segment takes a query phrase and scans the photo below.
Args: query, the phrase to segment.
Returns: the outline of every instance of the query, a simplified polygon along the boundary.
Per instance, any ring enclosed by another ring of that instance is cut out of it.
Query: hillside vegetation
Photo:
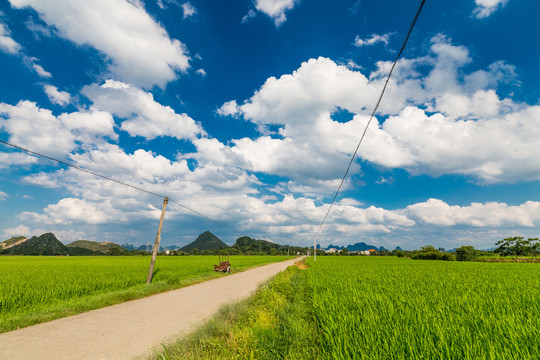
[[[111,242],[100,242],[85,240],[79,240],[66,245],[67,247],[76,248],[81,248],[90,250],[94,252],[106,253],[117,252],[119,253],[127,251],[119,245]]]
[[[181,248],[180,247],[180,251],[184,251],[188,252],[194,249],[203,250],[211,250],[227,248],[229,246],[226,244],[216,236],[209,231],[206,231],[198,236],[195,241]]]
[[[0,244],[0,249],[7,249],[17,245],[27,240],[28,239],[24,236],[14,236],[9,239],[4,241],[1,243]]]

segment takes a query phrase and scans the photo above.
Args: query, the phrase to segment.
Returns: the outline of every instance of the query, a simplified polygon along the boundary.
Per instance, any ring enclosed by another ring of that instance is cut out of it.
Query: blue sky
[[[230,227],[225,229],[174,204],[168,205],[162,237],[162,245],[184,245],[208,229],[228,243],[243,235],[303,246],[309,245],[332,199],[420,2],[351,0],[345,1],[263,0],[224,2],[161,0],[105,0],[82,3],[74,0],[12,0],[0,2],[0,138],[118,180],[167,196]],[[540,230],[540,105],[540,33],[537,24],[540,3],[533,0],[458,0],[453,2],[427,1],[423,10],[333,211],[317,241],[322,245],[345,245],[362,241],[376,245],[414,249],[427,243],[452,249],[467,243],[485,249],[506,236],[538,237]],[[51,230],[65,243],[80,239],[145,244],[154,240],[161,207],[160,198],[93,177],[1,145],[0,150],[0,234],[6,239],[14,235],[38,235]]]

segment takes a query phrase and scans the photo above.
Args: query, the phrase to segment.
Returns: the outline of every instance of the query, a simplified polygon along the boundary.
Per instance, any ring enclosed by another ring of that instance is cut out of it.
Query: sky
[[[186,245],[207,229],[231,245],[238,236],[249,236],[282,244],[309,246],[328,209],[421,1],[376,0],[346,0],[324,1],[290,0],[185,1],[181,0],[98,0],[87,2],[72,0],[1,0],[0,9],[0,139],[174,200],[167,205],[161,240],[162,246]],[[367,243],[388,248],[415,249],[427,244],[449,249],[465,245],[491,249],[498,240],[511,236],[539,237],[540,231],[540,32],[537,22],[540,6],[537,0],[457,0],[452,2],[427,0],[336,202],[316,240],[322,246]],[[144,245],[155,240],[163,199],[0,144],[0,239],[53,232],[64,244],[80,239]]]

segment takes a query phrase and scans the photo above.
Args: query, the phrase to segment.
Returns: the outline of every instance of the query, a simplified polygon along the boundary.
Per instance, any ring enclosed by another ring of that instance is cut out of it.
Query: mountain
[[[100,242],[85,240],[79,240],[66,245],[67,247],[76,248],[74,247],[82,248],[90,250],[94,252],[107,253],[116,252],[123,252],[127,251],[121,246],[111,242]]]
[[[388,251],[382,246],[378,247],[373,245],[369,245],[364,242],[359,242],[361,243],[356,243],[352,245],[348,245],[344,247],[337,246],[333,245],[332,244],[327,247],[326,250],[333,248],[340,250],[346,248],[350,251],[364,251],[372,249],[374,250],[381,251]]]
[[[190,251],[196,248],[199,250],[209,250],[225,248],[230,247],[222,241],[212,233],[207,231],[198,236],[196,240],[180,249],[182,251]]]
[[[7,249],[13,247],[22,243],[27,240],[29,239],[23,236],[14,236],[9,239],[4,241],[1,243],[0,244],[0,250],[3,249]]]
[[[342,246],[336,246],[332,244],[330,244],[325,250],[335,249],[339,250],[343,250],[345,248]]]
[[[34,236],[18,245],[11,247],[8,251],[9,254],[18,255],[64,255],[68,253],[67,247],[60,242],[52,233],[47,233],[38,237]]]

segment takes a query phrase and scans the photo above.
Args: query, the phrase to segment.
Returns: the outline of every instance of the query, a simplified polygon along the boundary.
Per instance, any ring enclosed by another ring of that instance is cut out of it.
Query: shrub
[[[456,257],[457,261],[473,261],[477,259],[478,259],[479,255],[478,251],[472,246],[468,245],[466,246],[460,246],[462,247],[456,249]]]

